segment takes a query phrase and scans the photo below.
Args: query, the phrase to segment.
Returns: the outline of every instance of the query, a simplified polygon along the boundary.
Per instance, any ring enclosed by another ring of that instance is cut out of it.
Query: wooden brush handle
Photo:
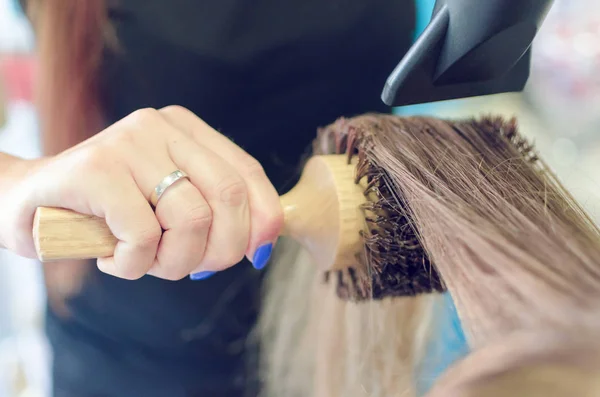
[[[67,209],[44,207],[38,207],[34,216],[33,234],[34,242],[38,257],[42,261],[48,261],[64,259],[86,259],[112,256],[118,240],[114,236],[103,218],[78,213]]]
[[[328,268],[346,267],[355,262],[355,254],[363,248],[358,231],[364,227],[364,218],[359,208],[365,200],[362,187],[354,183],[355,164],[348,164],[347,157],[343,155],[314,156],[306,164],[300,181],[291,191],[280,197],[284,215],[284,229],[282,234],[289,236],[308,249],[317,263],[321,263]],[[35,212],[33,232],[34,242],[38,257],[43,262],[65,259],[91,259],[112,256],[118,241],[112,233],[104,219],[93,216],[80,214],[70,210],[57,208],[39,207]]]

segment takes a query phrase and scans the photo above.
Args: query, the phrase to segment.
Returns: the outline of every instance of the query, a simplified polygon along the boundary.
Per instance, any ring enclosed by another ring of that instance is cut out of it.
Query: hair
[[[101,116],[100,97],[98,80],[103,50],[110,42],[110,30],[107,24],[105,0],[68,1],[56,0],[28,0],[27,9],[36,31],[38,66],[36,80],[36,98],[44,139],[44,152],[48,155],[56,154],[71,147],[84,137],[91,136],[101,128]]]
[[[570,196],[517,130],[515,120],[486,117],[476,120],[441,120],[432,118],[369,114],[349,119],[340,119],[319,133],[315,147],[332,147],[327,142],[346,140],[349,156],[358,155],[374,174],[384,175],[387,186],[397,201],[387,207],[403,215],[397,217],[415,232],[428,260],[439,273],[452,296],[474,353],[461,364],[472,370],[483,364],[487,346],[501,345],[506,338],[525,332],[536,335],[551,331],[571,335],[597,328],[600,321],[597,311],[600,277],[600,233],[593,222]],[[314,268],[303,262],[292,266],[275,265],[266,295],[262,321],[267,395],[313,395],[311,387],[327,380],[331,395],[410,395],[412,378],[401,386],[384,382],[395,374],[400,378],[414,375],[432,324],[428,322],[425,296],[365,302],[342,301],[316,274]],[[355,284],[374,282],[372,265],[367,254],[365,279]],[[393,268],[398,277],[408,277],[403,268]],[[429,275],[433,270],[423,265],[421,271]],[[508,368],[519,360],[504,360]],[[361,339],[351,339],[354,334],[361,334]],[[511,350],[516,358],[519,350]],[[318,303],[306,302],[306,297]]]
[[[99,71],[101,64],[102,54],[105,49],[115,45],[107,20],[105,0],[66,1],[60,0],[29,0],[21,1],[36,33],[36,47],[37,64],[35,80],[35,97],[40,124],[42,154],[48,156],[57,154],[72,147],[101,130],[102,126],[102,112],[99,87]],[[44,275],[49,303],[57,314],[69,315],[65,300],[79,291],[93,264],[87,261],[61,261],[44,266]]]
[[[535,330],[522,330],[511,333],[504,338],[475,351],[448,369],[438,380],[426,397],[509,397],[516,396],[539,397],[558,397],[581,396],[592,397],[600,394],[600,350],[597,341],[597,331],[583,329],[578,332],[567,333],[553,329],[539,329]]]
[[[261,341],[261,376],[264,383],[264,395],[297,397],[314,396],[399,396],[416,396],[419,386],[414,380],[420,363],[425,356],[436,298],[433,294],[416,297],[389,297],[379,300],[368,300],[359,303],[340,299],[334,283],[324,283],[319,268],[304,250],[291,241],[283,240],[278,246],[279,256],[275,258],[267,280],[267,289],[261,313],[259,332]]]

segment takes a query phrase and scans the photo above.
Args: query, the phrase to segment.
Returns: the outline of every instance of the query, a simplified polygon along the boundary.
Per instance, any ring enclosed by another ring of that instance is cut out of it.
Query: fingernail
[[[190,279],[194,281],[197,281],[206,279],[210,277],[216,273],[215,271],[204,271],[196,273],[190,275]]]
[[[266,265],[270,257],[272,252],[273,244],[269,243],[259,247],[254,254],[252,263],[253,263],[254,268],[259,269],[257,270],[263,269]]]

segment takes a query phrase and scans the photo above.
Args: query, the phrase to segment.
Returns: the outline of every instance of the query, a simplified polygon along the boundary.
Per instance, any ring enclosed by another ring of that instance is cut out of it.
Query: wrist
[[[31,173],[33,169],[37,169],[39,165],[44,159],[35,159],[31,160],[9,155],[4,153],[0,153],[0,249],[8,248],[7,242],[11,239],[10,233],[14,232],[9,225],[13,224],[10,221],[18,206],[17,204],[23,201],[18,198],[16,193],[29,173]]]
[[[16,182],[21,180],[29,171],[29,170],[33,165],[36,160],[27,160],[22,158],[0,153],[0,166],[2,171],[0,171],[0,197],[5,195]]]

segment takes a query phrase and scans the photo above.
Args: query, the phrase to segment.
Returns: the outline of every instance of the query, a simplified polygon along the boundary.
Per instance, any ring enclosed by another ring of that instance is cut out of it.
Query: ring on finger
[[[177,182],[182,179],[189,179],[188,175],[184,172],[180,170],[176,170],[165,177],[154,189],[152,193],[150,199],[151,203],[155,208],[157,205],[159,200],[168,188]]]

